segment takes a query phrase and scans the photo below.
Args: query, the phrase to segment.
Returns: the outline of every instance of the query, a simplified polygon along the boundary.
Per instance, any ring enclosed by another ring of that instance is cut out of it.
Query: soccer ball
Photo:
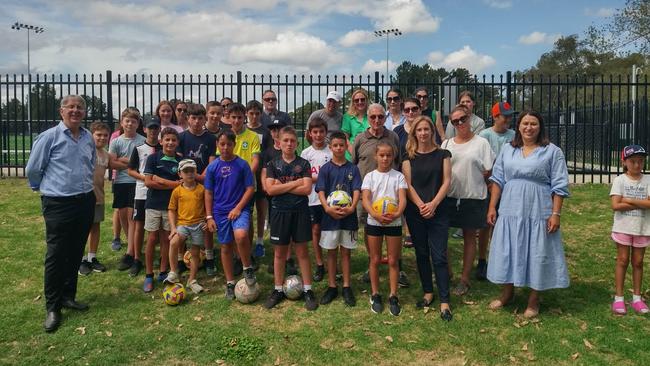
[[[327,203],[329,206],[348,207],[352,205],[352,200],[350,196],[346,191],[341,190],[337,190],[330,193],[327,198]]]
[[[246,285],[245,279],[241,279],[236,283],[234,292],[236,298],[240,303],[247,304],[252,303],[256,301],[260,294],[259,286],[256,282],[253,286]]]
[[[381,197],[374,201],[372,205],[373,210],[378,213],[382,215],[387,214],[392,214],[396,213],[398,208],[398,204],[396,200],[390,197]]]
[[[283,285],[283,290],[287,298],[293,300],[297,300],[302,296],[303,292],[303,283],[302,278],[296,275],[292,275],[287,277]]]
[[[183,257],[184,262],[188,268],[191,266],[191,262],[192,256],[191,252],[189,250],[187,251],[186,251]],[[204,250],[201,250],[200,253],[199,267],[201,267],[206,257],[205,252]]]
[[[174,284],[170,284],[166,286],[162,293],[163,299],[167,305],[174,306],[180,304],[184,299],[186,295],[186,291],[184,286],[178,282]]]

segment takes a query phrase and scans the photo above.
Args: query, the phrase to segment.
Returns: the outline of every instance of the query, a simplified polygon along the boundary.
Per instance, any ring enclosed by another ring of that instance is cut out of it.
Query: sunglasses
[[[353,102],[356,103],[364,103],[366,102],[366,98],[356,98],[358,99],[353,99]]]
[[[417,99],[427,99],[428,97],[428,95],[416,95]]]
[[[387,97],[386,99],[389,103],[392,102],[398,102],[402,99],[398,96],[393,96],[395,97]]]
[[[450,121],[454,126],[461,125],[467,122],[469,118],[470,117],[466,115],[458,119],[453,119]]]
[[[379,115],[368,115],[368,118],[371,120],[380,119],[378,120],[383,120],[385,117],[385,115],[381,114]]]
[[[187,109],[185,108],[186,109],[182,108],[177,108],[176,110],[177,112],[181,112],[183,113],[187,112]]]
[[[263,98],[264,101],[269,102],[273,102],[277,101],[277,98],[269,97],[267,98]]]
[[[415,106],[414,107],[406,108],[403,109],[404,113],[408,114],[409,113],[414,112],[414,113],[419,111],[421,107]]]

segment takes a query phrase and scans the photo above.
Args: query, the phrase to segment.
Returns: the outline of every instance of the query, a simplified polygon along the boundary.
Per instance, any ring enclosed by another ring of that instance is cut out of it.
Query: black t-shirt
[[[187,130],[179,134],[179,144],[177,150],[177,152],[181,154],[184,159],[186,158],[194,160],[197,165],[197,171],[200,175],[208,165],[210,156],[215,156],[216,150],[216,140],[215,136],[205,130],[202,134],[198,136],[193,134],[188,130]]]
[[[179,180],[178,171],[178,164],[181,159],[176,156],[173,157],[165,155],[162,150],[148,156],[146,162],[144,170],[144,175],[154,175],[165,179],[174,181]],[[147,197],[145,203],[145,209],[167,210],[172,191],[172,189],[162,189],[162,190],[150,188],[147,192]]]
[[[267,149],[269,145],[269,142],[272,146],[273,145],[273,141],[272,136],[269,129],[267,128],[262,125],[259,126],[255,128],[246,127],[257,134],[260,140],[260,147],[261,151],[263,151]]]
[[[276,179],[283,183],[289,182],[304,178],[311,178],[311,167],[308,161],[298,156],[290,163],[285,162],[281,156],[267,163],[267,177]],[[308,210],[308,195],[298,195],[291,193],[286,193],[276,196],[272,196],[271,203],[273,210],[284,211]]]
[[[262,150],[262,152],[260,156],[261,164],[262,167],[266,167],[267,163],[279,157],[281,157],[282,153],[280,149],[275,149],[274,144],[270,144],[267,148],[267,149]]]
[[[418,195],[425,203],[432,201],[442,185],[443,173],[443,159],[451,157],[451,153],[447,150],[439,148],[429,153],[423,154],[416,154],[413,159],[409,159],[411,168],[411,183]]]

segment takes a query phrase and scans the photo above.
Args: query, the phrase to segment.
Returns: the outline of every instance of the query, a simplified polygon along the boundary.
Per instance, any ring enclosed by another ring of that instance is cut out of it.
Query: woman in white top
[[[487,201],[487,186],[485,180],[489,175],[494,159],[494,154],[487,140],[473,133],[469,124],[470,112],[464,105],[457,105],[451,112],[449,124],[455,128],[455,136],[444,141],[441,147],[450,151],[451,155],[452,176],[450,189],[447,195],[446,202],[449,208],[450,218],[450,227],[462,228],[464,241],[463,258],[463,269],[460,281],[454,291],[457,296],[462,296],[468,292],[470,285],[470,274],[476,253],[476,239],[477,231],[486,226]]]

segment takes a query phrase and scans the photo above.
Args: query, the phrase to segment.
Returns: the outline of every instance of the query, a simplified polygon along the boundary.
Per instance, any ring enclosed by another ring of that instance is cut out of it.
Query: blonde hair
[[[356,111],[355,107],[354,98],[355,95],[361,93],[365,97],[366,101],[366,115],[369,103],[369,95],[367,91],[365,89],[361,88],[357,88],[352,92],[350,102],[347,113],[350,115],[356,115]]]
[[[434,125],[432,121],[429,117],[425,116],[419,116],[414,120],[408,135],[406,146],[406,152],[409,159],[413,159],[416,155],[418,147],[418,141],[416,135],[416,129],[419,123],[423,122],[428,124],[431,130],[431,142],[434,147],[438,149],[438,145],[435,141],[435,132]]]

